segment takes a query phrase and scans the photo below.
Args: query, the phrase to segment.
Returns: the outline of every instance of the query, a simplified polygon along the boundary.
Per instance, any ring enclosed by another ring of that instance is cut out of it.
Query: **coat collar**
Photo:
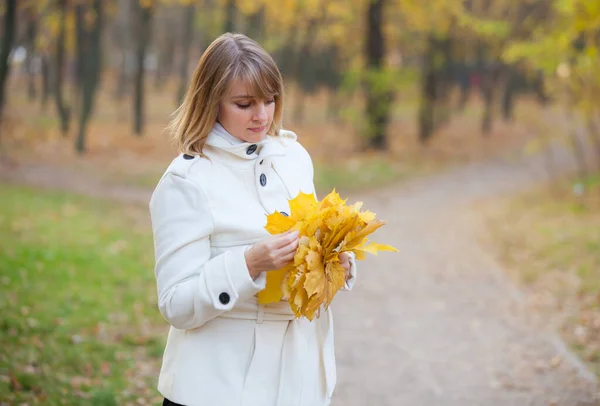
[[[261,159],[272,156],[285,156],[286,154],[284,142],[292,138],[295,140],[295,134],[282,130],[280,136],[271,136],[267,135],[265,139],[257,143],[241,142],[232,144],[229,137],[225,136],[221,133],[226,131],[218,122],[208,135],[205,146],[209,147],[209,155],[217,155],[230,163],[236,163],[244,164],[244,162],[253,161],[261,157]],[[248,151],[253,145],[257,145],[255,152],[249,154]]]

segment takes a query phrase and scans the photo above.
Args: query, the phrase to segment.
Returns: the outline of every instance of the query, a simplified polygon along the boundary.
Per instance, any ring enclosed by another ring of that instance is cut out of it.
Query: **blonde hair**
[[[227,94],[234,80],[241,80],[248,84],[253,91],[253,97],[265,100],[273,98],[275,102],[273,121],[267,133],[277,137],[282,126],[283,104],[283,85],[281,73],[271,56],[256,42],[242,34],[225,33],[213,41],[201,56],[183,101],[174,113],[168,128],[176,141],[180,152],[193,155],[202,155],[202,150],[209,134],[217,120],[219,105]]]

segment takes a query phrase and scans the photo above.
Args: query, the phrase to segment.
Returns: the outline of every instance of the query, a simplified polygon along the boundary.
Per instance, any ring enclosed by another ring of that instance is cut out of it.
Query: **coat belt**
[[[258,324],[264,321],[289,321],[284,338],[280,375],[280,382],[277,406],[300,406],[302,402],[303,380],[303,361],[307,349],[305,333],[300,322],[308,322],[296,318],[288,303],[284,301],[270,304],[259,304],[256,298],[252,298],[243,302],[238,303],[235,308],[218,316],[220,317],[238,319],[256,320]],[[322,364],[324,369],[326,382],[326,405],[330,401],[336,381],[336,373],[334,349],[333,324],[331,310],[322,312],[320,317],[312,322],[318,324],[319,339]]]

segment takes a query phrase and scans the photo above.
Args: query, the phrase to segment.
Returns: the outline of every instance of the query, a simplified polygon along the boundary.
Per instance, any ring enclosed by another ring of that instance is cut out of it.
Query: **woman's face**
[[[264,139],[271,125],[275,109],[275,103],[274,99],[260,100],[255,97],[250,90],[250,87],[240,80],[236,80],[230,88],[228,93],[219,106],[218,119],[219,123],[233,136],[245,142],[255,143]]]

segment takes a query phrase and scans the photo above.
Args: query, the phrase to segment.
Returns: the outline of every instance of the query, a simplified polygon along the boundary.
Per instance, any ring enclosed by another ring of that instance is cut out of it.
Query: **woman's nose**
[[[267,113],[266,106],[262,103],[258,103],[257,106],[258,106],[254,113],[253,120],[256,121],[264,122],[268,118]]]

